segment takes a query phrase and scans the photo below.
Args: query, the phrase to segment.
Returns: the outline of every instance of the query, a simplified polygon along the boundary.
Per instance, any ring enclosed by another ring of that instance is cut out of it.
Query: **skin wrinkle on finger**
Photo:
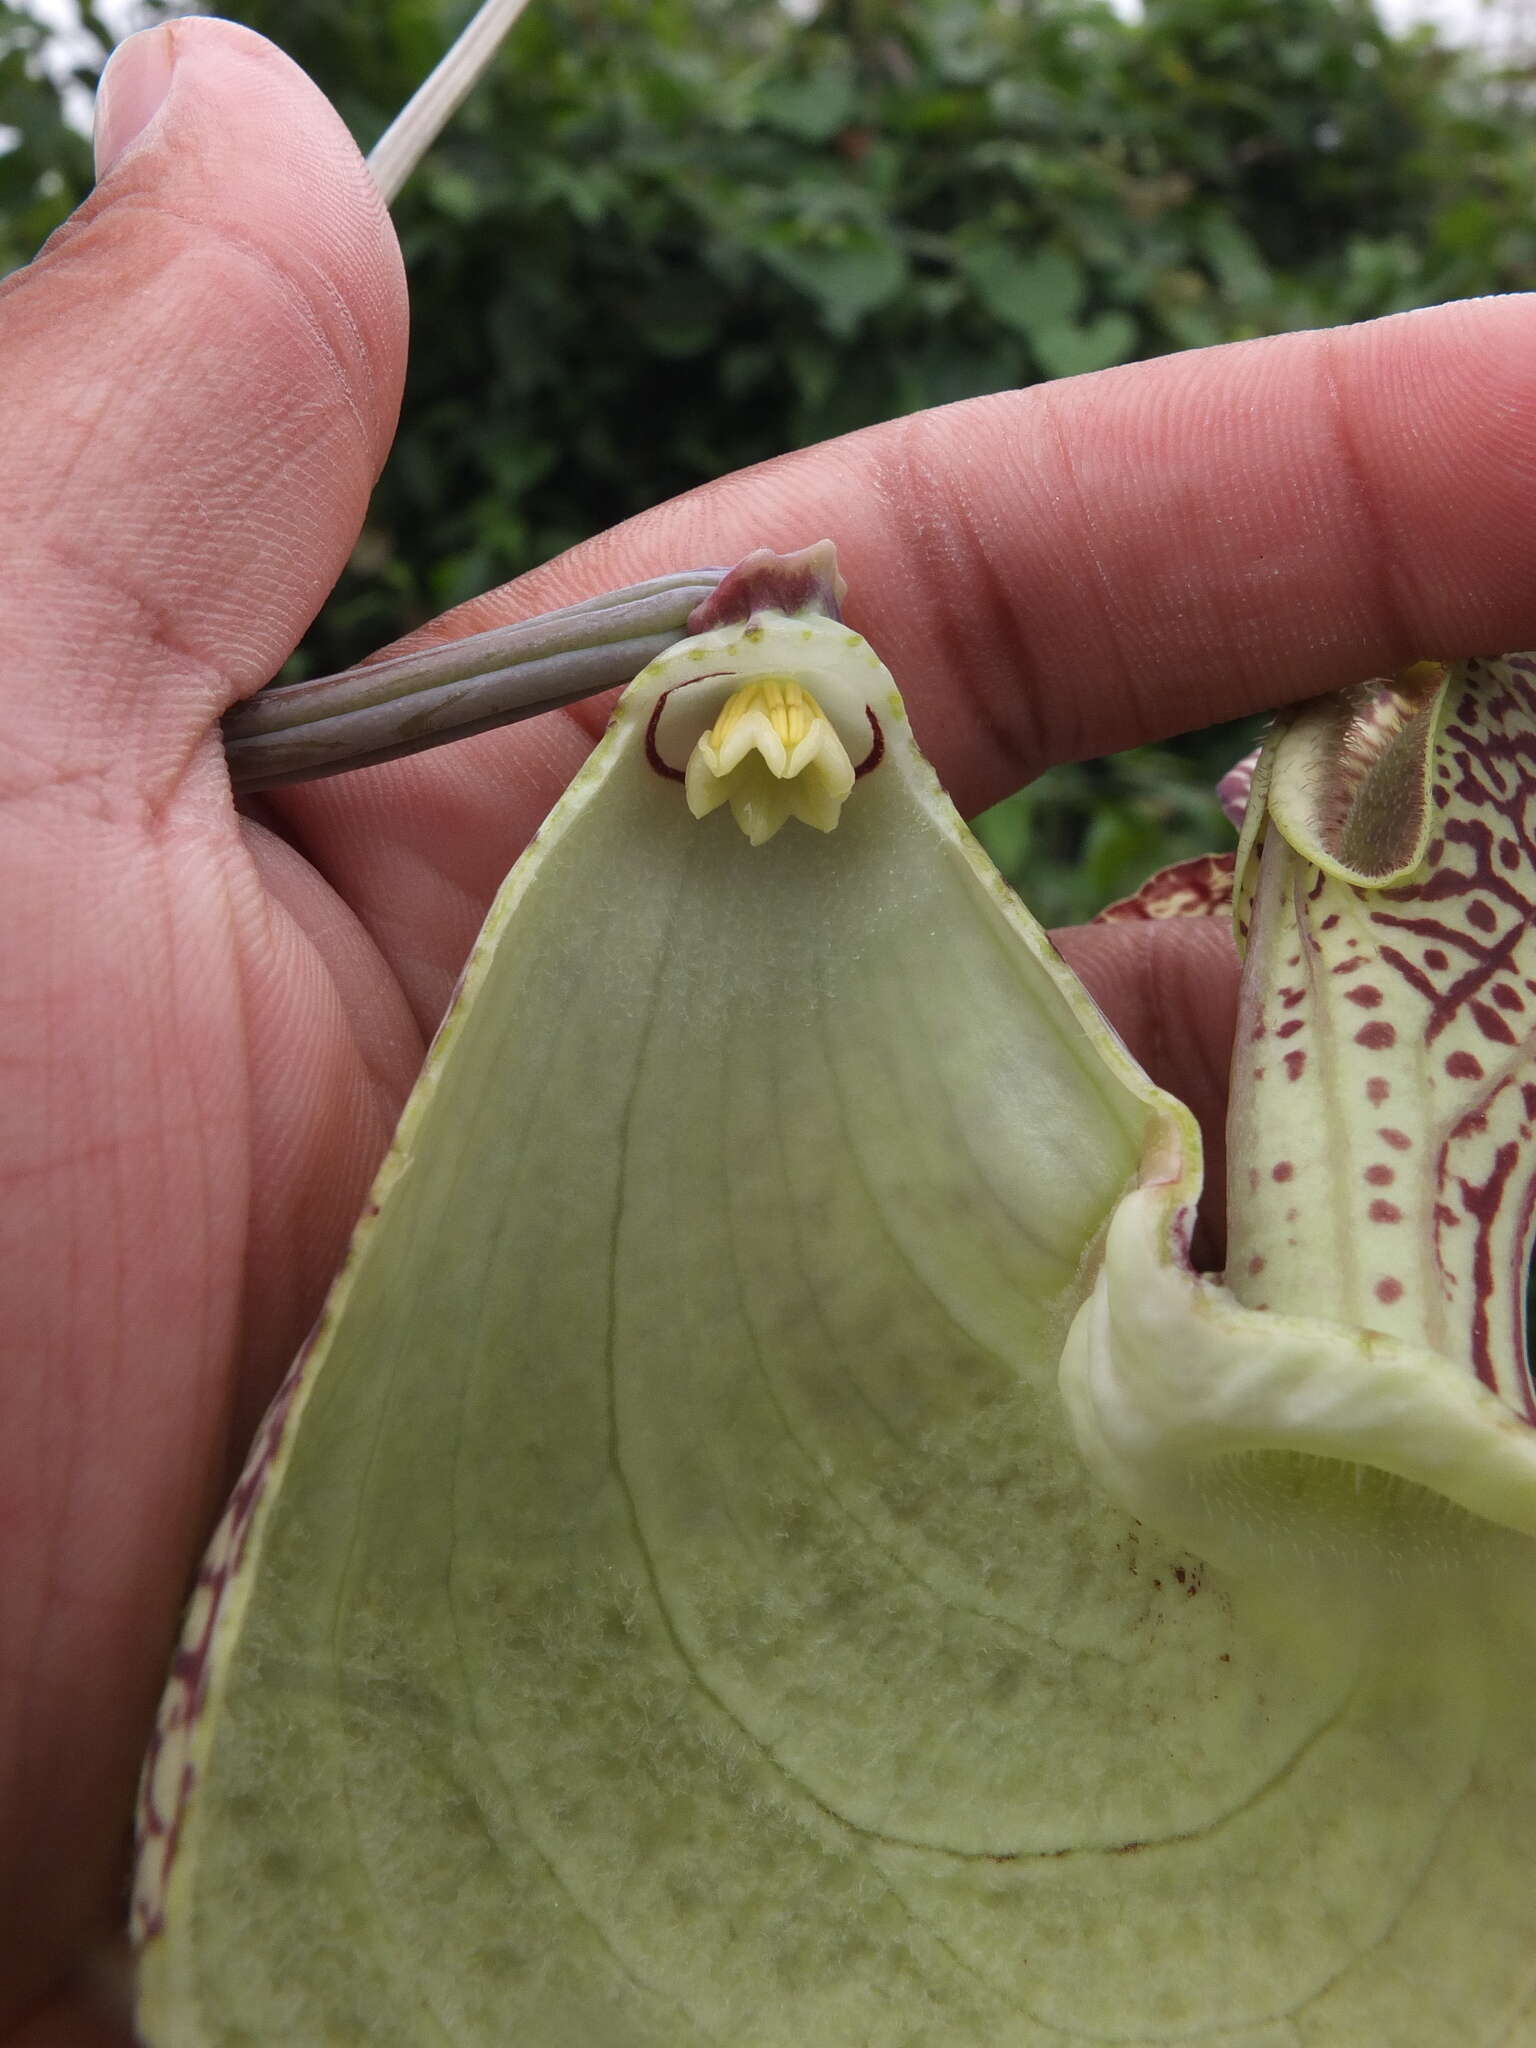
[[[1021,784],[1033,778],[1045,758],[1043,733],[1033,711],[1041,696],[1029,641],[1017,631],[1017,606],[1008,589],[1000,549],[988,547],[982,533],[987,520],[966,480],[952,477],[943,460],[945,412],[916,415],[891,436],[889,454],[885,453],[886,436],[872,437],[871,481],[904,559],[911,563],[942,641],[961,652],[953,663],[955,702],[972,721],[1004,773]],[[999,704],[981,678],[989,663],[966,657],[965,649],[1006,647],[1011,651],[1008,704]]]
[[[1352,416],[1352,407],[1335,367],[1336,346],[1333,336],[1326,332],[1319,336],[1318,382],[1325,395],[1339,454],[1339,470],[1355,499],[1359,524],[1373,539],[1365,557],[1377,570],[1373,603],[1378,616],[1388,624],[1394,644],[1406,644],[1413,638],[1407,623],[1410,608],[1399,585],[1401,573],[1397,542],[1382,510],[1369,463],[1362,460]]]
[[[1135,655],[1119,610],[1111,565],[1112,547],[1100,530],[1091,495],[1085,486],[1074,452],[1074,439],[1050,385],[1040,390],[1040,412],[1055,460],[1054,471],[1059,480],[1054,506],[1068,533],[1079,542],[1078,551],[1100,599],[1100,636],[1113,660],[1094,680],[1097,690],[1111,686],[1130,706],[1136,719],[1152,723],[1137,686]],[[1058,744],[1056,751],[1078,754],[1084,750],[1082,737]]]

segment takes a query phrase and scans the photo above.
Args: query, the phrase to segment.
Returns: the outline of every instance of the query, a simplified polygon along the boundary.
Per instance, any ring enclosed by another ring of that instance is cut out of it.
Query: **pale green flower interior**
[[[225,1546],[188,1640],[210,1640],[200,1712],[167,1707],[141,1875],[144,2035],[153,2048],[453,2044],[458,2048],[1023,2048],[1068,2040],[1316,2048],[1535,2040],[1527,1545],[1407,1480],[1297,1451],[1271,1362],[1243,1414],[1182,1438],[1156,1407],[1174,1365],[1220,1376],[1241,1306],[1179,1266],[1176,1227],[1199,1183],[1189,1115],[1149,1086],[967,835],[913,747],[888,679],[841,627],[768,621],[770,641],[877,709],[886,749],[826,837],[794,823],[754,849],[722,812],[700,822],[646,756],[646,722],[682,657],[656,663],[498,901],[291,1404],[264,1447],[260,1504]],[[1165,1478],[1205,1527],[1242,1527],[1236,1565],[1205,1564],[1117,1506]],[[712,636],[709,668],[742,653],[729,631]]]

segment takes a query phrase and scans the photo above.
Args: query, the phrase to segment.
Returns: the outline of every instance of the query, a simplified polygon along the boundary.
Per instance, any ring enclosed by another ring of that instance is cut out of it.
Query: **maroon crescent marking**
[[[856,779],[870,772],[878,766],[883,758],[885,744],[882,729],[871,707],[866,706],[866,712],[872,735],[872,744],[869,752],[854,770]]]

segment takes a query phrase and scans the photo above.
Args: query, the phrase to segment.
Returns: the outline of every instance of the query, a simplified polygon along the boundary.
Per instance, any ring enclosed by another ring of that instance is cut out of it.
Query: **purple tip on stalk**
[[[744,623],[758,612],[771,611],[790,615],[814,614],[842,620],[841,603],[847,587],[837,568],[835,545],[827,539],[785,556],[766,549],[755,550],[727,574],[688,617],[687,633],[697,635],[722,627]]]

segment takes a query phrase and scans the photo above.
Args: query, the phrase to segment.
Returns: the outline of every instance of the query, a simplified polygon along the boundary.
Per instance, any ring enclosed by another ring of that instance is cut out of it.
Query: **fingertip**
[[[232,21],[191,16],[144,29],[118,44],[102,74],[96,112],[97,189],[44,254],[96,223],[105,209],[150,204],[243,244],[312,264],[335,284],[335,299],[351,311],[367,356],[357,386],[369,396],[386,448],[393,431],[404,374],[407,315],[403,263],[387,208],[351,136],[334,107],[304,71],[269,39]]]

